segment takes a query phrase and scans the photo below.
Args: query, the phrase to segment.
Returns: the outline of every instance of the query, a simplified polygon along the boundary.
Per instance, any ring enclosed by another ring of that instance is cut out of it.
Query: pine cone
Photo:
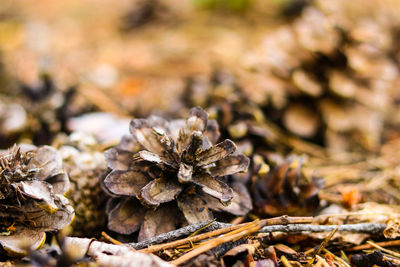
[[[63,194],[68,190],[69,184],[68,178],[62,168],[62,160],[60,155],[54,148],[47,146],[37,148],[33,146],[26,145],[16,146],[7,152],[0,153],[0,213],[1,219],[0,226],[1,228],[0,243],[3,249],[11,254],[22,254],[26,253],[25,248],[20,247],[23,242],[29,243],[29,247],[36,248],[42,245],[45,240],[45,232],[57,230],[64,228],[71,222],[74,216],[74,211]]]
[[[62,156],[65,168],[69,175],[71,183],[68,195],[75,209],[75,218],[72,224],[72,231],[71,235],[82,237],[92,237],[99,236],[105,225],[105,213],[104,211],[106,198],[99,182],[99,177],[105,173],[107,169],[103,152],[98,149],[96,140],[92,136],[79,133],[73,133],[64,141],[57,141],[64,143],[59,149]]]
[[[237,215],[245,215],[251,208],[251,202],[245,186],[236,183],[231,187],[223,180],[225,176],[247,170],[249,160],[245,155],[235,154],[236,146],[231,140],[225,140],[215,145],[219,137],[218,125],[215,121],[207,119],[207,113],[200,108],[192,108],[187,121],[179,120],[167,121],[159,117],[153,116],[147,119],[136,119],[131,122],[130,129],[132,136],[128,138],[124,138],[119,146],[112,148],[105,153],[108,166],[112,170],[104,180],[104,187],[110,194],[120,198],[110,200],[108,204],[108,228],[118,233],[128,235],[133,233],[140,229],[139,240],[144,240],[158,234],[172,230],[178,226],[186,223],[190,224],[211,219],[213,216],[210,210],[223,211]]]
[[[182,102],[188,106],[193,106],[197,105],[205,108],[209,113],[211,118],[216,119],[220,127],[221,134],[223,138],[231,139],[238,145],[239,151],[249,156],[253,154],[259,148],[277,151],[287,150],[289,148],[279,143],[279,138],[275,138],[277,135],[273,128],[269,127],[261,109],[245,95],[236,80],[234,75],[227,71],[220,70],[213,73],[212,77],[192,77],[188,80],[185,92],[182,98]]]
[[[26,132],[24,134],[28,134],[35,144],[47,144],[52,142],[54,137],[60,132],[67,132],[67,121],[73,117],[93,109],[92,105],[88,105],[87,101],[78,97],[76,87],[72,86],[61,90],[55,83],[50,75],[44,73],[36,84],[21,84],[20,89],[21,93],[13,100],[18,103],[25,109],[27,116]]]
[[[324,180],[314,177],[309,181],[302,173],[302,166],[304,158],[300,157],[290,156],[282,160],[279,156],[274,158],[278,161],[275,165],[272,170],[264,174],[265,170],[261,160],[255,160],[254,168],[257,170],[253,178],[252,192],[255,210],[258,214],[271,216],[288,215],[308,215],[319,206],[318,192],[324,186]],[[259,174],[262,178],[258,178]],[[273,161],[270,158],[269,162]]]
[[[122,23],[121,28],[125,31],[136,30],[146,26],[153,25],[161,25],[163,26],[179,22],[186,17],[193,16],[192,11],[192,6],[190,2],[181,1],[155,0],[138,0],[132,2],[132,6],[128,7],[128,11],[122,18]]]
[[[252,68],[252,72],[245,70],[240,71],[239,80],[247,94],[256,102],[263,106],[266,117],[296,135],[321,145],[325,145],[339,151],[358,148],[363,149],[375,149],[382,139],[383,122],[395,107],[391,95],[398,82],[398,66],[392,54],[396,44],[395,32],[398,24],[376,11],[373,19],[358,19],[347,17],[344,6],[328,7],[341,10],[334,13],[325,8],[322,0],[315,5],[304,9],[302,15],[288,24],[266,36],[259,47],[244,57],[246,68]]]

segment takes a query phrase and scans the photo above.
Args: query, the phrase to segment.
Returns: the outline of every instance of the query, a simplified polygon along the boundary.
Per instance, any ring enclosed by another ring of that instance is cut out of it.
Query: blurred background
[[[241,123],[232,119],[245,103],[257,108],[248,116],[255,116],[258,111],[270,131],[263,137],[272,138],[278,134],[335,152],[352,151],[376,151],[381,144],[397,136],[400,118],[399,114],[400,22],[400,3],[395,0],[314,1],[310,0],[113,0],[27,1],[3,0],[0,9],[0,147],[5,148],[18,141],[29,140],[36,144],[52,143],[58,133],[69,133],[76,130],[92,132],[101,140],[107,140],[128,131],[127,123],[131,117],[141,117],[156,113],[172,118],[185,115],[190,107],[200,105],[220,121],[224,130],[240,137]],[[290,142],[290,149],[310,151],[297,143]],[[233,103],[239,106],[227,113],[225,106]]]

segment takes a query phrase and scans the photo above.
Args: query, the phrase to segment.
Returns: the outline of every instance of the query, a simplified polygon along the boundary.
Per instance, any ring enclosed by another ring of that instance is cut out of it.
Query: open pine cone
[[[106,159],[108,166],[112,170],[104,180],[104,187],[112,195],[120,198],[110,200],[108,204],[108,228],[118,233],[128,235],[133,233],[140,229],[139,240],[144,240],[158,234],[173,230],[179,225],[212,219],[213,215],[210,210],[223,211],[237,215],[245,215],[251,208],[251,202],[246,189],[240,183],[234,183],[233,189],[221,178],[225,176],[245,171],[249,164],[249,159],[245,155],[235,154],[236,146],[231,140],[225,140],[215,145],[219,137],[218,125],[215,121],[207,119],[207,113],[199,107],[191,109],[187,121],[179,120],[167,121],[162,118],[153,116],[146,119],[135,119],[131,121],[130,129],[132,136],[122,140],[120,145],[106,151]]]
[[[0,232],[0,243],[3,249],[11,254],[24,254],[26,249],[30,247],[37,248],[45,241],[45,231],[52,231],[61,229],[67,226],[72,220],[74,216],[73,208],[69,204],[67,200],[63,195],[69,189],[69,183],[68,178],[62,168],[62,162],[60,154],[54,148],[47,146],[37,148],[33,146],[21,145],[0,154]]]

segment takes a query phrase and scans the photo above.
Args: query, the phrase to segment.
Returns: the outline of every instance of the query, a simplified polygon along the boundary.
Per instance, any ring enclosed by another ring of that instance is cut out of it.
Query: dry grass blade
[[[214,222],[215,222],[216,219],[213,220],[206,225],[202,227],[196,231],[190,234],[188,237],[196,236],[197,234],[208,227]]]
[[[111,243],[117,245],[121,245],[124,244],[119,241],[113,238],[104,232],[101,233],[101,234],[103,238],[104,238]],[[134,250],[136,249],[131,248]]]
[[[288,260],[285,256],[282,255],[280,259],[284,267],[291,267],[293,266]]]
[[[179,265],[203,253],[224,243],[242,238],[243,237],[255,232],[260,229],[260,225],[258,221],[253,222],[227,234],[208,241],[201,245],[197,247],[180,257],[171,262],[172,264]]]
[[[397,267],[398,266],[400,265],[400,260],[396,259],[383,255],[383,258],[381,258],[385,261],[392,262],[394,265],[395,263]]]
[[[377,242],[373,244],[383,247],[400,246],[400,240],[390,240],[392,241],[389,241]],[[353,251],[357,251],[370,249],[374,247],[373,245],[369,244],[362,244],[364,245],[360,245],[352,247],[346,249],[344,250],[350,252]]]
[[[366,242],[375,248],[390,255],[395,257],[400,258],[400,253],[398,253],[394,251],[387,249],[384,248],[371,241],[368,241]]]

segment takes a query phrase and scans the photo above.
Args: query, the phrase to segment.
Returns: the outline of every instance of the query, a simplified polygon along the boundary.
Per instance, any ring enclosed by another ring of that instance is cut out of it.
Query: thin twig
[[[337,228],[339,232],[349,232],[362,233],[377,234],[382,233],[385,228],[386,228],[386,224],[374,223],[361,223],[357,224],[333,225],[323,225],[301,224],[277,225],[266,226],[262,228],[259,232],[267,232],[265,233],[272,232],[329,232]]]
[[[337,218],[338,217],[350,218],[354,217],[370,215],[368,216],[379,216],[379,215],[383,216],[387,216],[394,219],[394,218],[398,218],[400,217],[400,213],[380,212],[373,212],[369,213],[361,212],[349,212],[345,213],[327,214],[325,214],[319,215],[314,217],[314,221],[318,221],[323,219],[321,218],[326,218],[333,217]]]
[[[350,260],[343,250],[341,250],[340,253],[340,259],[341,257],[344,261],[349,262],[350,262]]]
[[[318,247],[312,259],[308,262],[307,266],[311,266],[311,265],[316,257],[317,256],[319,255],[323,248],[325,248],[325,247],[332,238],[337,231],[338,231],[338,227],[334,228]]]
[[[182,239],[174,241],[169,243],[151,246],[146,249],[142,249],[141,251],[151,253],[166,249],[167,249],[183,245],[189,242],[196,242],[227,233],[251,224],[252,223],[246,223],[238,225],[230,226],[219,229],[213,231]],[[275,218],[265,219],[258,222],[261,227],[268,225],[280,225],[306,223],[312,223],[312,217],[297,217],[281,216]]]
[[[182,236],[187,236],[207,226],[206,230],[210,231],[219,229],[224,228],[230,226],[230,224],[222,223],[209,220],[206,221],[190,225],[179,229],[162,234],[141,242],[135,243],[129,243],[130,246],[136,249],[142,249],[152,245],[160,244],[169,241],[169,242],[184,237]]]
[[[239,228],[247,224],[243,224],[232,226],[233,225],[217,222],[213,222],[205,229],[210,230],[222,230],[218,233],[213,231],[192,237],[171,242],[165,244],[161,244],[166,241],[175,240],[183,236],[186,236],[202,228],[211,222],[207,221],[201,223],[195,224],[151,238],[151,239],[138,243],[131,243],[129,245],[137,249],[142,249],[151,246],[147,249],[144,249],[145,252],[154,252],[185,244],[189,242],[195,242],[234,230]],[[329,232],[337,227],[339,232],[351,232],[362,233],[379,234],[386,228],[386,224],[370,223],[361,223],[359,224],[337,225],[322,225],[300,224],[276,225],[271,225],[263,227],[259,232]],[[303,218],[300,222],[304,222]],[[162,245],[156,246],[158,244]]]
[[[339,229],[336,227],[337,228],[333,229],[320,245],[318,247],[314,254],[314,255],[311,260],[308,261],[307,266],[311,266],[311,265],[314,261],[318,257],[321,252],[332,238],[337,231]],[[305,254],[307,255],[308,250]],[[312,251],[314,251],[313,249]]]

